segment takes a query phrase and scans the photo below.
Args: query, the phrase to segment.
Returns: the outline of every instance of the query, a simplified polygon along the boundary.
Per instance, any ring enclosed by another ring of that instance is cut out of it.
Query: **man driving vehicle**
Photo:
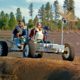
[[[13,36],[14,34],[13,38],[14,37],[13,39],[18,47],[21,48],[23,48],[23,45],[26,40],[26,35],[27,37],[26,32],[27,34],[26,29],[23,28],[25,27],[23,22],[21,21],[19,21],[18,24],[13,31]]]

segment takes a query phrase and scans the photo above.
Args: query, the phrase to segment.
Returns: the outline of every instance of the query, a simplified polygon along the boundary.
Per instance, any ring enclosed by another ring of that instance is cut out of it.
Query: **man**
[[[37,23],[36,27],[32,29],[29,36],[32,40],[37,41],[44,40],[44,37],[42,25],[41,23]]]
[[[44,39],[43,28],[41,23],[37,23],[36,27],[32,29],[29,36],[30,38],[29,44],[31,57],[37,57],[35,58],[40,57],[41,57],[41,54],[36,54],[36,52],[38,45],[37,43],[42,42],[43,42]]]
[[[19,20],[18,24],[13,31],[14,37],[14,38],[18,38],[22,36],[23,26],[24,28],[24,23],[20,21]]]
[[[25,41],[26,41],[26,35],[27,37],[26,32],[24,28],[24,23],[21,21],[19,21],[18,24],[13,31],[13,36],[14,34],[13,38],[14,37],[13,39],[18,47],[22,49]],[[25,32],[25,33],[24,34],[24,32]]]

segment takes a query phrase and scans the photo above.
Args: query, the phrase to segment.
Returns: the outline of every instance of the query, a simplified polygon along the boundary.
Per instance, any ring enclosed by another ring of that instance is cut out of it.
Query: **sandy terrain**
[[[42,59],[30,59],[26,58],[28,59],[24,58],[26,59],[20,58],[7,57],[5,58],[0,58],[0,80],[80,80],[80,63],[78,61],[70,62],[60,60],[56,60]]]
[[[75,51],[75,60],[73,62],[63,61],[61,57],[61,55],[48,54],[44,54],[43,58],[41,59],[36,59],[26,58],[22,58],[22,53],[9,53],[7,57],[0,57],[0,80],[80,80],[80,56],[79,58],[80,54],[80,31],[67,31],[65,32],[64,33],[64,43],[68,43],[72,46],[74,47]],[[48,39],[52,41],[54,40],[55,43],[60,43],[60,34],[61,36],[60,32],[59,32],[53,31],[55,32],[49,32],[49,36]],[[0,40],[5,40],[10,39],[11,33],[10,35],[11,31],[0,31]]]

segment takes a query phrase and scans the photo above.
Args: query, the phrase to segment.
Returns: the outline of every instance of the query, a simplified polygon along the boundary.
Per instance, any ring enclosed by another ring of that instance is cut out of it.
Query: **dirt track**
[[[63,61],[61,57],[62,56],[49,54],[44,54],[43,58],[41,59],[34,59],[22,58],[22,54],[20,53],[10,53],[9,52],[8,57],[0,57],[0,80],[80,80],[80,56],[79,58],[80,54],[80,34],[79,30],[78,32],[68,31],[70,32],[65,32],[64,35],[64,43],[66,42],[67,44],[67,42],[73,46],[75,50],[75,54],[76,56],[74,61],[72,62]],[[60,32],[56,32],[56,31],[54,32],[50,32],[49,35],[48,39],[52,41],[54,39],[55,44],[56,43],[60,43]],[[4,32],[0,32],[0,37],[4,38],[5,40],[10,38],[11,32],[7,32],[8,31]]]
[[[42,59],[27,59],[19,58],[8,57],[4,58],[0,58],[0,78],[1,78],[0,80],[80,80],[80,67],[79,69],[80,63],[76,61],[72,62],[65,62],[60,60],[56,60]]]

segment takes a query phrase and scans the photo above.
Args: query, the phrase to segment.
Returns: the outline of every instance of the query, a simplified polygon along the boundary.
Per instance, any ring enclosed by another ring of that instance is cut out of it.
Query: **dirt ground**
[[[60,60],[56,60],[44,59],[45,58],[40,59],[36,59],[24,58],[25,59],[21,58],[18,58],[14,57],[16,58],[10,57],[1,57],[0,60],[0,80],[80,80],[80,63],[79,64],[78,60],[80,61],[80,59],[78,59],[73,62],[69,62]]]
[[[80,31],[65,31],[64,34],[64,43],[68,43],[74,48],[75,54],[75,60],[73,62],[63,61],[61,55],[53,54],[46,54],[46,53],[44,54],[42,59],[38,59],[32,58],[34,59],[28,58],[23,58],[23,54],[22,53],[12,52],[14,53],[9,53],[7,57],[0,57],[0,80],[80,80],[80,48],[79,50],[80,46]],[[56,43],[60,43],[61,41],[60,42],[61,37],[61,33],[60,31],[58,32],[59,31],[55,31],[53,32],[49,32],[48,37],[48,39],[55,42]],[[5,42],[8,38],[10,41],[11,31],[0,31],[0,40],[5,40]]]

